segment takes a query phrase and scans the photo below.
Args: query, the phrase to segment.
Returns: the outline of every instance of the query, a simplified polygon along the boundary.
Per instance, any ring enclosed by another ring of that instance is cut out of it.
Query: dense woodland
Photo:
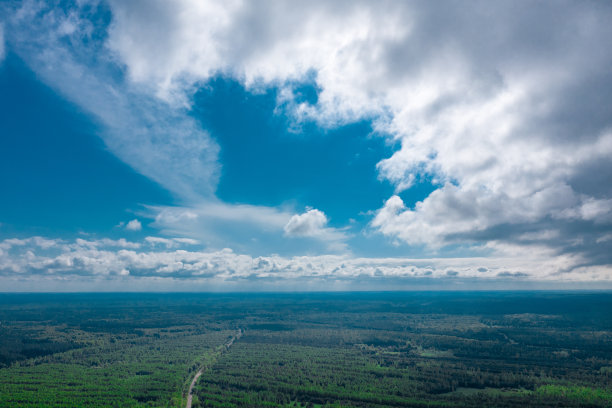
[[[185,407],[188,385],[200,367],[204,371],[195,387],[193,407],[292,407],[515,406],[566,407],[612,405],[612,293],[555,292],[394,292],[384,293],[282,294],[0,294],[0,407],[70,406],[131,407],[149,406]],[[239,328],[242,336],[227,347]]]

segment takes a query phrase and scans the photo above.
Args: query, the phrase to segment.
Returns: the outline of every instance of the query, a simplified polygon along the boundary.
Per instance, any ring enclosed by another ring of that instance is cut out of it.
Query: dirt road
[[[186,408],[192,408],[193,390],[199,378],[207,367],[201,367],[194,377],[191,383],[188,391]],[[224,345],[224,349],[219,354],[219,355],[226,351],[233,345],[234,341],[240,338],[243,333],[242,329],[238,329],[236,335],[231,337]]]
[[[197,381],[202,374],[204,369],[205,368],[201,368],[196,374],[193,379],[189,388],[187,399],[187,401],[186,408],[191,408],[192,406],[193,393],[193,389]]]

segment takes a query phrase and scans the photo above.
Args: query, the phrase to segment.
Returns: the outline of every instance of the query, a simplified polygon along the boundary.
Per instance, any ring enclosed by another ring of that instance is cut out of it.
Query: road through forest
[[[208,366],[202,366],[198,371],[194,377],[190,385],[187,396],[187,401],[186,408],[192,408],[193,390],[199,378],[207,367]],[[226,351],[233,345],[234,341],[240,338],[243,332],[242,329],[238,329],[236,335],[231,337],[224,345],[224,349],[219,355]]]

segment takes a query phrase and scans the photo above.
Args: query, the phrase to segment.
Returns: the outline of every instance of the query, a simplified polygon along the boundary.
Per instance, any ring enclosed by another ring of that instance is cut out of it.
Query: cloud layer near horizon
[[[59,280],[68,283],[82,281],[91,283],[93,279],[131,279],[130,290],[138,289],[137,282],[153,279],[162,285],[175,281],[189,281],[219,285],[233,282],[251,289],[266,287],[291,287],[293,281],[305,282],[314,288],[333,289],[333,284],[366,290],[376,280],[383,288],[392,289],[409,288],[413,285],[437,283],[442,286],[461,280],[465,283],[476,278],[491,282],[490,288],[499,288],[500,281],[529,283],[546,281],[571,283],[612,282],[612,274],[604,268],[576,268],[579,260],[572,257],[550,257],[549,251],[542,247],[527,257],[518,257],[508,251],[505,256],[490,257],[409,259],[405,258],[364,258],[336,255],[282,257],[277,255],[256,257],[238,254],[227,248],[219,251],[201,251],[199,242],[184,238],[147,237],[141,241],[98,239],[78,239],[71,241],[39,237],[0,240],[0,282],[25,282]],[[46,290],[44,286],[33,289]]]

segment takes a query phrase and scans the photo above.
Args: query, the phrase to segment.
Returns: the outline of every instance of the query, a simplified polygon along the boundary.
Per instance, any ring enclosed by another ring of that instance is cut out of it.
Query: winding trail
[[[195,385],[202,374],[207,367],[203,365],[198,371],[195,375],[191,383],[188,391],[187,398],[186,408],[192,408],[193,392]],[[219,355],[226,351],[233,345],[234,341],[239,339],[243,333],[243,329],[238,329],[236,335],[231,337],[223,346],[223,350],[219,351]]]

